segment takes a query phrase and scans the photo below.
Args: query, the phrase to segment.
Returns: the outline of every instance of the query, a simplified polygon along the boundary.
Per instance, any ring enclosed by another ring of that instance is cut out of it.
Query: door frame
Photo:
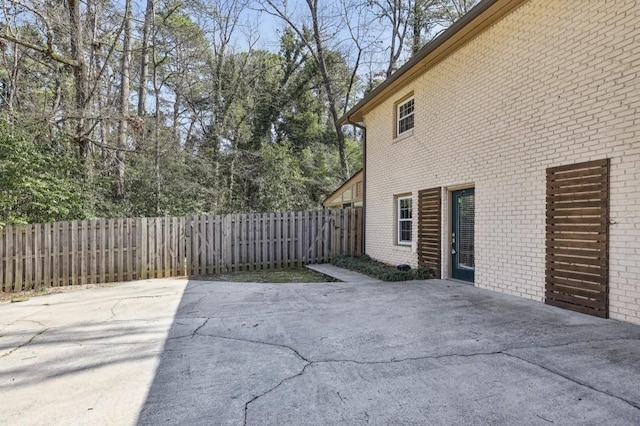
[[[475,183],[467,183],[463,184],[448,186],[446,187],[447,195],[446,199],[447,201],[447,210],[442,212],[446,215],[446,234],[443,240],[445,246],[443,248],[443,256],[447,264],[446,272],[449,279],[453,279],[460,280],[453,277],[453,257],[451,253],[452,243],[453,221],[453,192],[469,189],[473,189],[475,198],[475,191],[476,187]],[[473,285],[475,282],[475,268],[474,273],[473,280],[469,281],[461,280],[459,281]],[[475,221],[477,215],[473,217]]]

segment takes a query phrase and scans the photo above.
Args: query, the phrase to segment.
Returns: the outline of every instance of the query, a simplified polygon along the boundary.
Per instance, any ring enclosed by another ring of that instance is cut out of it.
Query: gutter
[[[367,197],[367,175],[366,160],[367,156],[366,145],[366,139],[367,134],[366,131],[366,127],[362,124],[350,121],[347,117],[347,122],[344,124],[349,124],[361,129],[363,133],[363,139],[362,143],[363,145],[362,168],[363,177],[362,184],[362,198],[363,210],[362,227],[361,250],[361,254],[366,254],[366,213],[367,205],[366,201]]]

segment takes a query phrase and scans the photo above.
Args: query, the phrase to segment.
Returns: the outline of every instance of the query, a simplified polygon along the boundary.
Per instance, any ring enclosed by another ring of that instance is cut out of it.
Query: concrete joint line
[[[26,342],[7,352],[1,355],[0,358],[2,358],[6,357],[10,355],[19,349],[20,349],[28,345],[36,338],[48,330],[48,328],[45,328],[34,335]]]
[[[614,398],[627,404],[632,407],[640,410],[640,405],[633,401],[628,400],[622,397],[615,395],[603,390],[594,387],[586,383],[577,380],[567,375],[538,363],[534,362],[513,354],[506,352],[503,353],[506,355],[515,358],[524,362],[542,369],[553,374],[561,377],[571,382],[594,391],[608,396]]]

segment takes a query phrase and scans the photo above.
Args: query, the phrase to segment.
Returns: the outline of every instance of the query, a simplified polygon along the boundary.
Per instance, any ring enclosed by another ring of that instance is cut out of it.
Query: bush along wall
[[[332,259],[332,263],[336,266],[355,271],[377,278],[383,281],[393,282],[397,281],[420,280],[434,278],[433,271],[427,268],[421,267],[404,271],[400,270],[393,266],[388,265],[373,259],[366,254],[361,256],[342,256]]]

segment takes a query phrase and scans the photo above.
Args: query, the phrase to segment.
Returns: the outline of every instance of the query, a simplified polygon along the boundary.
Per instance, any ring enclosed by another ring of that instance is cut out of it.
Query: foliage
[[[360,256],[342,256],[332,259],[332,263],[337,266],[363,273],[370,276],[377,278],[383,281],[401,281],[429,279],[434,277],[433,271],[422,267],[405,271],[401,271],[394,267],[375,260],[366,255]]]
[[[392,52],[406,52],[395,27],[391,35],[386,29],[388,19],[395,17],[422,37],[433,28],[455,20],[477,0],[413,0],[397,3],[322,0],[301,5],[296,14],[282,0],[261,0],[255,5],[246,0],[176,2],[147,0],[145,5],[103,0],[55,2],[27,0],[3,2],[0,12],[0,164],[0,224],[102,217],[214,214],[313,209],[362,164],[362,132],[339,124],[339,117],[363,95],[382,80],[378,78],[408,58],[400,54],[387,64],[387,36],[396,37]],[[279,16],[282,25],[269,49],[261,49],[254,36],[271,36],[248,19],[259,10]]]
[[[38,143],[31,139],[27,133],[20,130],[5,121],[0,121],[0,180],[2,187],[0,194],[0,227],[9,224],[22,224],[30,221],[41,222],[84,218],[86,214],[84,196],[77,171],[80,167],[75,160],[66,154],[60,142]]]

